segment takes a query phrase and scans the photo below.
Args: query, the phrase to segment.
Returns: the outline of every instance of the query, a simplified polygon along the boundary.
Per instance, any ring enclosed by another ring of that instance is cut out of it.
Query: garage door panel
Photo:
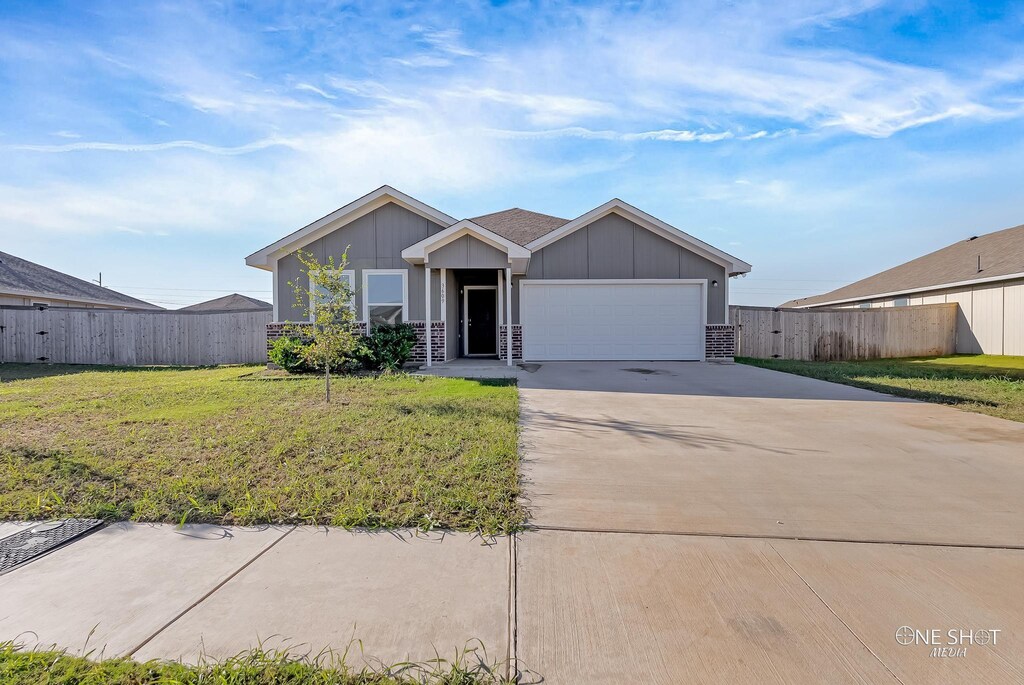
[[[524,358],[531,360],[658,360],[697,359],[701,357],[704,335],[700,284],[686,283],[641,284],[628,282],[618,283],[537,283],[522,283],[522,311]]]

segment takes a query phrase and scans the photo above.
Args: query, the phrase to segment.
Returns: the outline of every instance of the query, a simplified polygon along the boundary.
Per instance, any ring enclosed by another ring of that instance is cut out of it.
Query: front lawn
[[[123,369],[0,364],[0,520],[75,516],[165,522],[205,522],[240,525],[281,522],[378,527],[441,527],[497,533],[517,528],[525,518],[517,499],[517,389],[506,382],[414,377],[403,375],[333,379],[333,403],[324,403],[322,378],[274,375],[254,366],[193,369]]]
[[[739,362],[762,367],[926,401],[955,405],[960,408],[1012,420],[1024,422],[1024,357],[985,355],[955,355],[946,357],[929,357],[846,362],[810,362],[774,359],[737,358]]]

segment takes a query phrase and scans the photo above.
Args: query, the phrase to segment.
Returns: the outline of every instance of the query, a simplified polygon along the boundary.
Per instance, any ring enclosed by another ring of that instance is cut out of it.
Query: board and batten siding
[[[272,317],[269,311],[229,312],[125,311],[112,309],[0,307],[0,362],[19,363],[95,364],[125,366],[164,365],[200,365],[261,363],[267,360],[267,326]]]
[[[908,305],[919,305],[953,303],[958,304],[956,353],[1024,356],[1024,280],[988,284],[944,289],[908,295],[904,298],[887,298],[842,305],[842,309],[867,308],[895,308],[897,300],[906,299]]]
[[[348,248],[349,263],[347,268],[355,271],[355,297],[358,319],[363,319],[362,277],[363,269],[405,269],[408,273],[408,321],[425,320],[425,282],[424,267],[411,265],[401,258],[401,253],[404,248],[440,231],[443,227],[394,203],[389,203],[304,246],[302,250],[310,254],[323,265],[331,255],[337,261]],[[281,321],[298,321],[304,318],[300,309],[295,306],[294,288],[288,283],[295,282],[303,288],[308,288],[308,277],[295,251],[277,260],[277,290],[275,294],[277,306],[277,318]],[[436,270],[432,275],[432,319],[440,319],[440,274]]]
[[[465,235],[430,252],[427,258],[427,265],[431,268],[446,268],[450,269],[461,268],[505,268],[509,266],[509,259],[507,253],[469,235]]]
[[[725,268],[638,225],[618,214],[612,213],[533,253],[526,279],[708,279],[707,324],[725,323],[728,274]],[[519,323],[519,276],[513,279],[513,322]],[[711,282],[718,280],[718,287],[711,287]]]

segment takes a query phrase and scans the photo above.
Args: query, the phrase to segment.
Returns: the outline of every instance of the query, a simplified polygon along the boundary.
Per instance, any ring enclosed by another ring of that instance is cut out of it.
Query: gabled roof
[[[517,208],[513,208],[476,217],[471,219],[475,223],[522,246],[566,224],[570,220]]]
[[[236,293],[180,308],[178,311],[210,312],[231,311],[272,311],[273,304],[237,293]]]
[[[246,257],[247,265],[272,271],[272,262],[276,257],[292,252],[305,246],[340,226],[350,222],[388,203],[393,202],[440,225],[447,227],[455,223],[456,219],[405,194],[389,186],[385,185],[373,191]]]
[[[471,236],[506,253],[509,258],[514,273],[525,273],[530,257],[530,250],[478,224],[472,220],[465,219],[402,250],[401,257],[412,264],[428,263],[430,253],[466,235]]]
[[[0,293],[44,299],[61,299],[85,304],[102,305],[116,308],[158,310],[163,308],[143,301],[4,252],[0,252]]]
[[[729,276],[748,272],[752,269],[751,265],[702,241],[619,199],[615,198],[542,236],[528,243],[526,247],[532,251],[540,249],[609,214],[616,213],[645,228],[726,268]]]
[[[816,305],[835,304],[925,291],[945,287],[1024,277],[1024,225],[979,236],[972,237],[825,294],[792,300],[781,307],[804,307]]]
[[[459,221],[389,186],[383,186],[377,190],[296,231],[246,258],[247,265],[270,270],[277,259],[390,202],[394,202],[445,227],[442,231],[402,251],[403,259],[422,264],[431,245],[436,250],[438,240],[448,238],[454,231],[468,228],[474,233],[508,252],[512,261],[528,260],[530,252],[539,249],[608,214],[614,212],[647,229],[726,268],[729,276],[749,272],[752,266],[618,199],[614,199],[572,220],[514,208]],[[507,249],[499,242],[506,242],[518,249]],[[525,256],[517,256],[517,250],[524,251]]]

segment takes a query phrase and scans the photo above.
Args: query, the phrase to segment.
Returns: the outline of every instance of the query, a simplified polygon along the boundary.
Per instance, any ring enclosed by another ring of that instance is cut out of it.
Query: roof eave
[[[804,308],[830,306],[838,304],[845,304],[885,298],[959,287],[1010,280],[1024,279],[1024,272],[952,282],[879,293],[805,304],[797,304],[792,308]]]

